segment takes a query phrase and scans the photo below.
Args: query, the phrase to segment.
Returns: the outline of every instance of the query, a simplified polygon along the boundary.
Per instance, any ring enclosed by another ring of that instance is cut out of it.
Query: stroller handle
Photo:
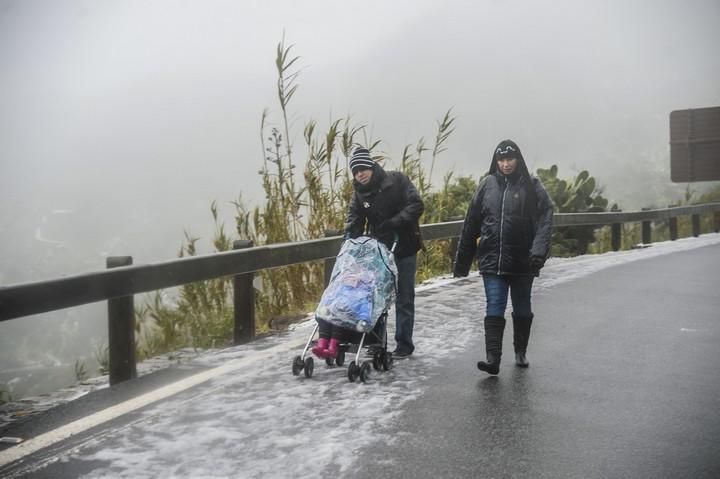
[[[399,241],[399,234],[398,236],[397,232],[393,232],[393,242],[390,248],[390,251],[394,254],[396,247]]]
[[[395,253],[394,252],[399,242],[399,236],[397,232],[393,231],[393,240],[389,249],[391,253]],[[366,231],[365,234],[376,239],[380,239],[377,236]],[[343,237],[344,240],[351,239],[352,239],[352,235],[351,237],[347,232]]]

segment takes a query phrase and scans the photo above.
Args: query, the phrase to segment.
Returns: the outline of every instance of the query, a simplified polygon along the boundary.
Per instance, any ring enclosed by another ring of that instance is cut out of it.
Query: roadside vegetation
[[[352,190],[351,178],[347,166],[352,150],[358,145],[366,146],[378,162],[388,168],[404,171],[417,187],[427,207],[421,221],[426,224],[462,219],[480,177],[458,176],[451,172],[439,179],[434,177],[454,131],[456,119],[449,108],[436,122],[436,133],[430,140],[420,137],[416,143],[406,145],[400,158],[389,158],[382,150],[382,140],[370,137],[365,124],[350,117],[336,118],[323,125],[311,119],[302,127],[302,144],[294,144],[289,118],[293,99],[299,90],[299,58],[283,39],[277,46],[276,56],[278,109],[275,117],[267,108],[261,115],[258,129],[262,155],[258,160],[258,174],[264,190],[264,200],[259,206],[249,207],[240,196],[230,203],[234,216],[234,225],[221,223],[217,201],[208,208],[215,222],[211,250],[218,252],[231,250],[235,239],[251,240],[255,246],[324,237],[327,231],[341,231]],[[136,308],[137,360],[188,347],[204,349],[226,346],[231,343],[233,318],[231,278],[220,278],[147,295],[145,303]],[[301,318],[314,309],[322,293],[323,263],[316,262],[263,271],[256,275],[256,317],[258,333],[266,333],[293,318]],[[559,212],[586,212],[615,211],[621,209],[603,196],[603,190],[587,170],[571,178],[563,177],[556,165],[536,170],[536,175],[542,180]],[[569,256],[610,251],[610,227],[556,228],[553,235],[552,256]],[[451,241],[426,242],[418,257],[417,282],[452,271]],[[200,237],[186,231],[178,257],[197,255]],[[640,225],[624,225],[623,248],[627,249],[640,242]],[[680,237],[691,235],[690,219],[681,218],[678,223]],[[668,236],[667,227],[658,224],[653,231],[653,238],[661,240]],[[106,350],[95,355],[106,371]],[[710,231],[712,218],[703,218],[703,231]],[[692,193],[689,189],[682,203],[692,203]],[[699,201],[711,201],[720,194],[701,197]]]

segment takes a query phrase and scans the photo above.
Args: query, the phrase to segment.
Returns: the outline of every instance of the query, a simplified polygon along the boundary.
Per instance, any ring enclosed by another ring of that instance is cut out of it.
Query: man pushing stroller
[[[415,285],[417,253],[422,247],[419,224],[419,219],[424,210],[424,205],[417,190],[406,175],[397,171],[386,172],[372,157],[366,148],[360,147],[354,150],[349,165],[353,178],[353,195],[350,202],[345,228],[345,238],[356,238],[367,233],[389,248],[397,238],[394,255],[398,273],[397,281],[395,341],[397,345],[393,355],[396,359],[411,356],[415,348],[413,342]],[[338,350],[338,345],[344,341],[349,333],[324,321],[319,321],[319,339],[312,351],[319,358],[336,358]]]

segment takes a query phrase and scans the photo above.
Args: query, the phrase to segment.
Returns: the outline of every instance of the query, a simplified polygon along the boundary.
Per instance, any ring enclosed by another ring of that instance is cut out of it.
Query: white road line
[[[201,372],[176,382],[77,420],[59,428],[47,432],[0,452],[0,467],[4,466],[47,447],[128,413],[188,389],[192,387],[237,369],[247,367],[248,364],[262,359],[253,354],[248,357],[235,359],[221,366]],[[276,350],[287,350],[292,344],[284,343],[263,351],[267,353]]]

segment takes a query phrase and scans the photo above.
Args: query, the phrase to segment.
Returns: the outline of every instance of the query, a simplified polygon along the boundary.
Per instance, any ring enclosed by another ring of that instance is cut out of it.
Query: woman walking
[[[516,365],[523,368],[529,366],[526,354],[533,317],[531,305],[531,291],[533,281],[543,266],[550,250],[553,214],[552,202],[539,179],[530,175],[517,143],[505,139],[495,149],[488,174],[481,180],[468,209],[458,247],[454,267],[454,277],[463,277],[468,275],[472,259],[477,256],[479,271],[483,278],[487,304],[485,322],[486,361],[479,361],[477,365],[479,369],[490,374],[498,374],[502,353],[502,342],[506,322],[505,313],[509,293],[512,304],[514,345]]]

